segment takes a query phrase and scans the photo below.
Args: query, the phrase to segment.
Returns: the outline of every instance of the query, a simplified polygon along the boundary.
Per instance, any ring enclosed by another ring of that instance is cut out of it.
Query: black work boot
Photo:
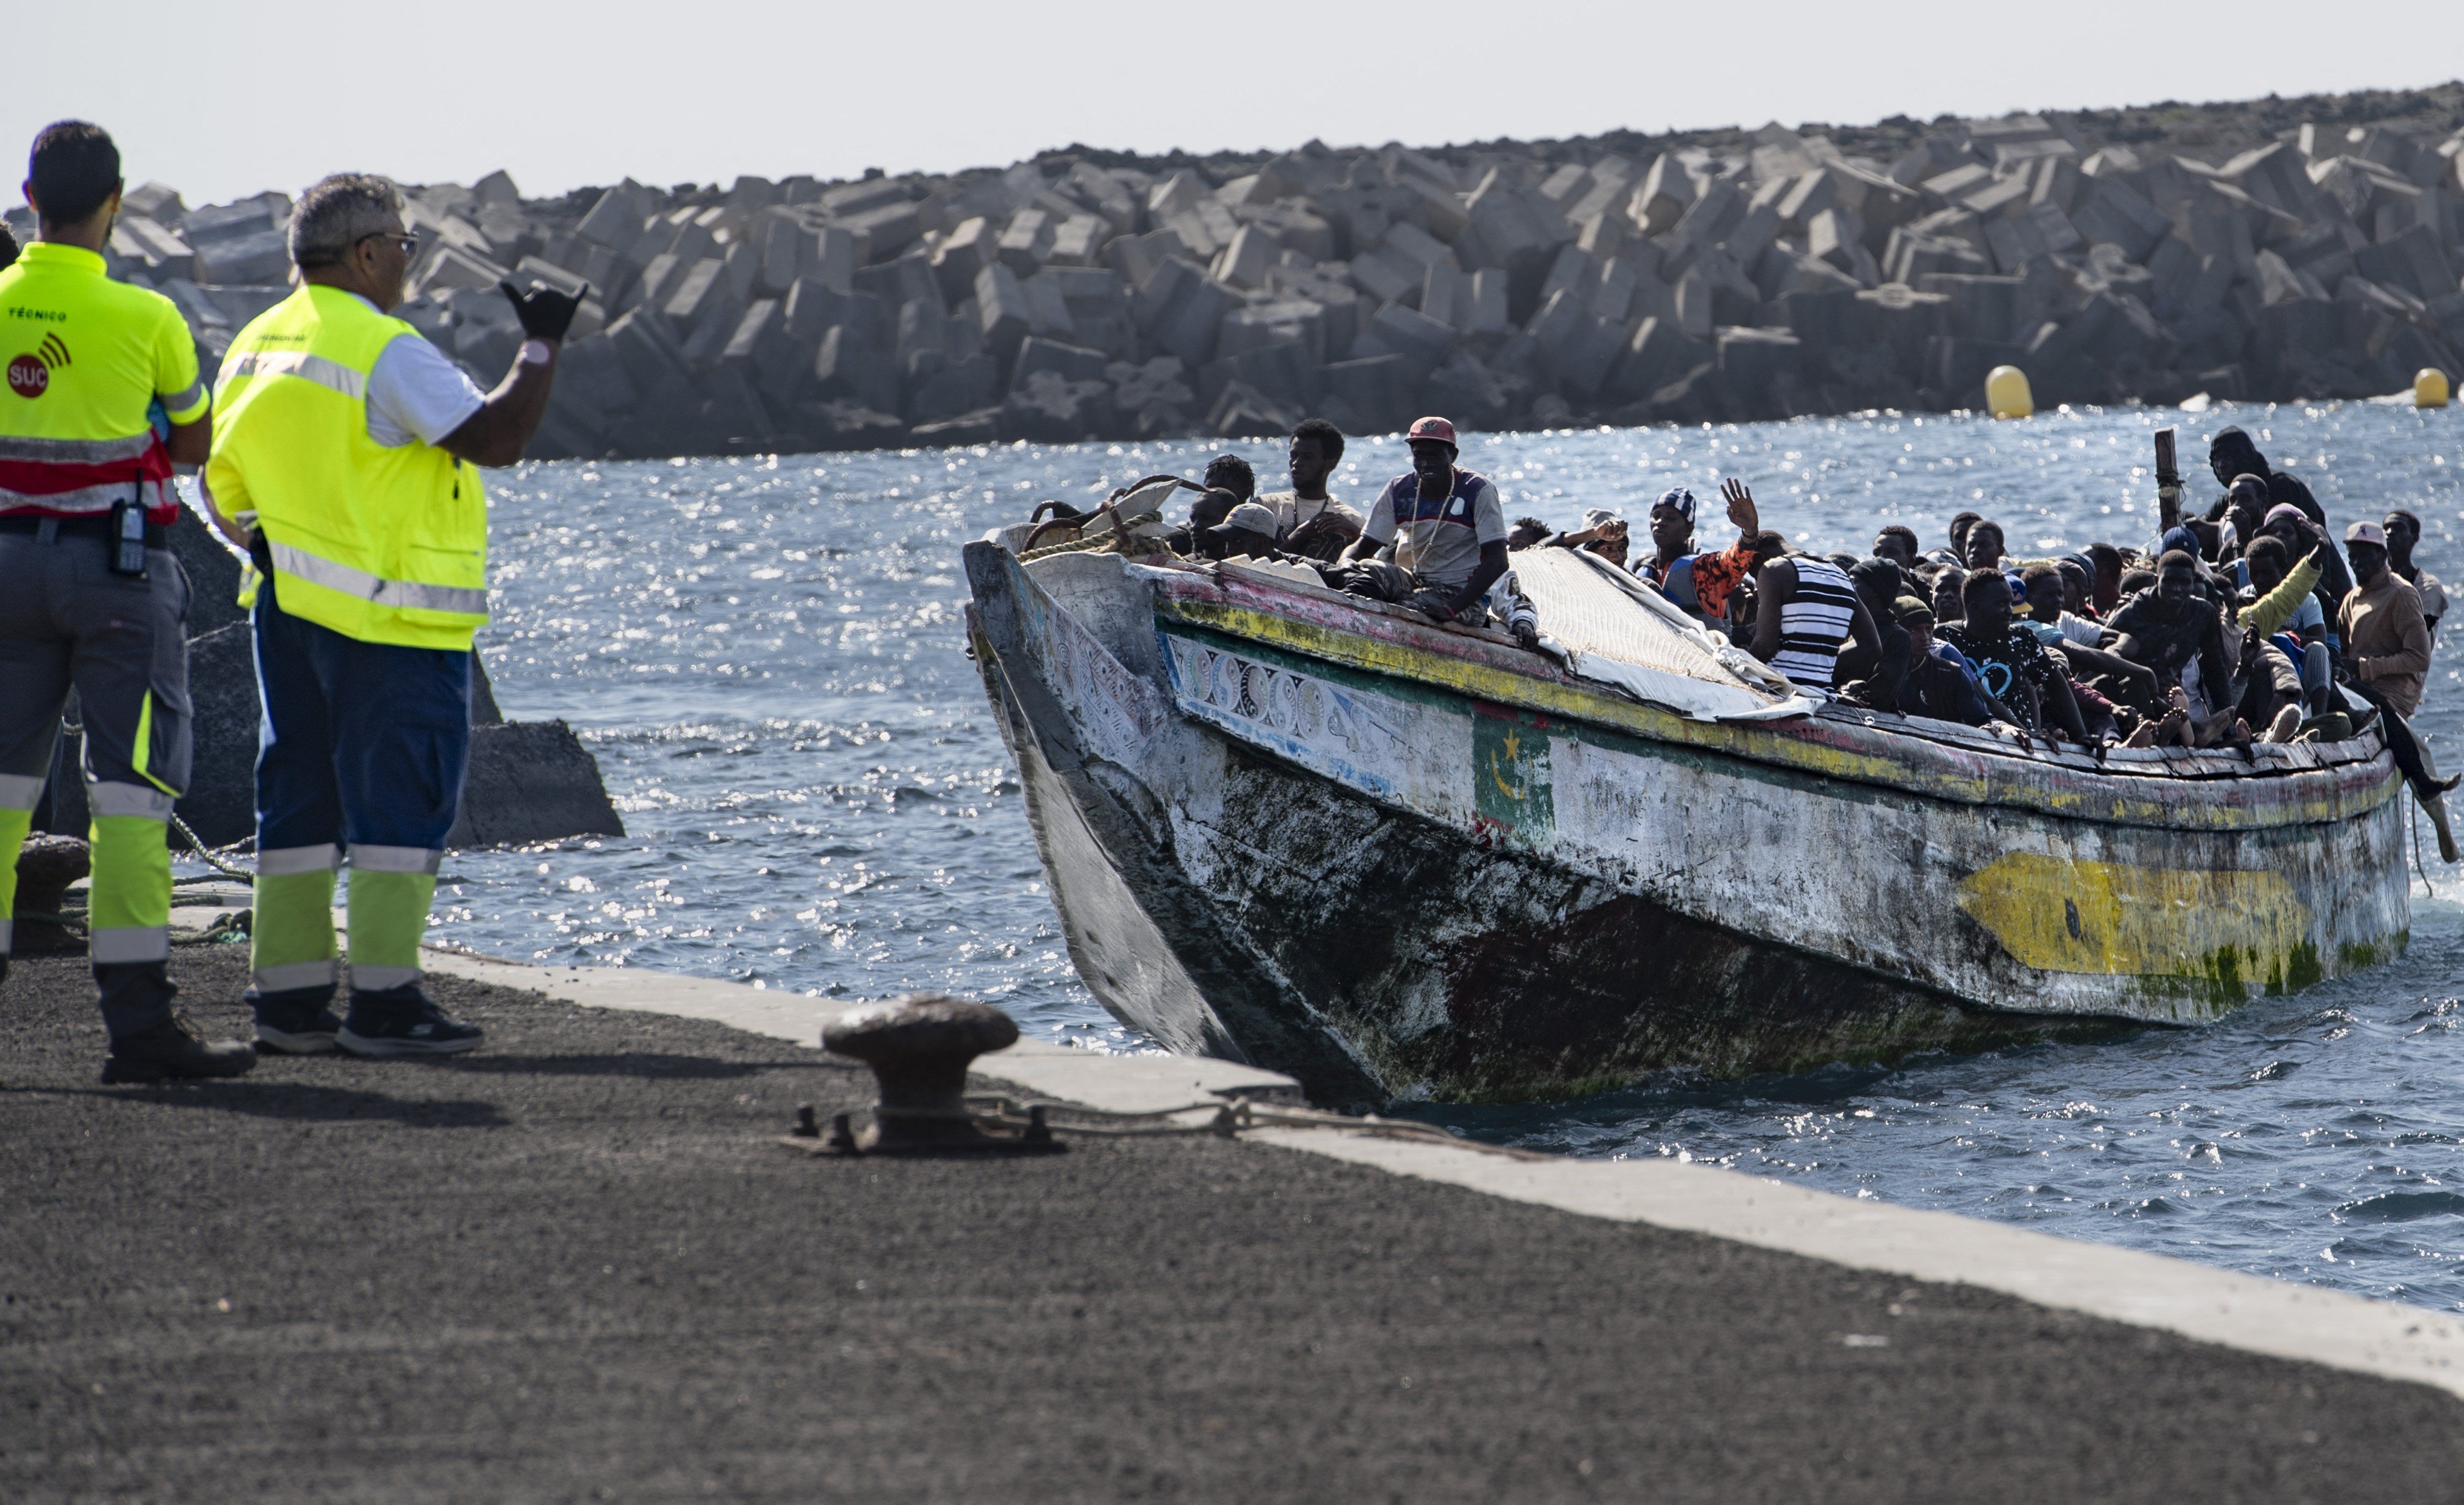
[[[206,1042],[184,1017],[173,1012],[148,1028],[133,1033],[115,1036],[100,1077],[104,1084],[233,1077],[248,1073],[257,1061],[253,1045],[239,1041]]]

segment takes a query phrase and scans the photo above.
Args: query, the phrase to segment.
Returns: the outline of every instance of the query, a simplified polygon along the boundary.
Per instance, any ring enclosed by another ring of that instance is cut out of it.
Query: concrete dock
[[[1085,1140],[1035,1160],[803,1159],[775,1143],[800,1101],[829,1115],[869,1101],[870,1078],[813,1049],[707,1019],[729,995],[792,1028],[820,1003],[646,974],[601,976],[630,998],[596,1007],[454,975],[434,979],[437,996],[490,1029],[483,1052],[435,1063],[271,1058],[241,1081],[167,1089],[97,1086],[103,1039],[77,959],[19,961],[0,1003],[0,1500],[2413,1500],[2452,1497],[2464,1472],[2464,1410],[2449,1379],[2391,1379],[2452,1326],[2430,1312],[2340,1367],[2186,1338],[2172,1317],[2139,1325],[1988,1289],[2011,1272],[1932,1281],[1878,1270],[1871,1238],[1845,1262],[1558,1206],[1544,1165],[1510,1199],[1454,1184],[1394,1141],[1344,1140],[1353,1159],[1395,1158],[1391,1170],[1255,1139]],[[244,949],[205,945],[176,957],[191,1015],[214,1032],[243,1030]],[[1052,1049],[983,1067],[1032,1079],[1115,1073],[1167,1097],[1179,1063],[1071,1059]],[[2406,1310],[2291,1291],[2349,1331]],[[2227,1305],[2271,1300],[2267,1283],[2203,1272]]]

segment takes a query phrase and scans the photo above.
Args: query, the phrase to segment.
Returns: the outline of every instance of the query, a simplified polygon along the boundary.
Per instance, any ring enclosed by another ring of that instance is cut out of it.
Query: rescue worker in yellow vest
[[[419,956],[444,838],[454,821],[468,757],[471,644],[486,611],[487,504],[476,468],[515,462],[543,418],[558,351],[580,299],[552,291],[505,289],[528,336],[505,380],[488,395],[390,309],[400,304],[416,242],[405,230],[397,189],[380,176],[329,176],[305,191],[293,211],[288,241],[302,285],[236,336],[221,368],[205,493],[219,526],[248,548],[256,565],[253,621],[264,718],[256,774],[258,832],[251,995],[260,1050],[388,1056],[453,1053],[476,1047],[482,1031],[443,1012],[422,990]],[[345,1016],[331,1008],[339,980],[332,905],[337,870],[346,858],[350,997]]]
[[[121,203],[120,156],[107,132],[71,120],[48,126],[33,140],[24,194],[37,214],[38,235],[0,276],[0,357],[8,390],[0,393],[0,976],[5,976],[19,853],[51,767],[65,700],[73,687],[80,697],[91,842],[90,959],[111,1044],[104,1082],[238,1075],[255,1063],[245,1042],[205,1043],[175,1011],[167,966],[171,880],[165,825],[188,779],[191,751],[185,622],[189,587],[166,539],[181,515],[172,466],[206,459],[209,406],[186,321],[166,298],[108,279],[102,251]],[[160,433],[148,414],[158,400],[168,420]]]

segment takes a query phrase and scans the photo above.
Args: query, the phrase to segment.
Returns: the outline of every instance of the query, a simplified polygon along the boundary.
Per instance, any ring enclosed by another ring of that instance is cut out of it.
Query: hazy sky
[[[118,0],[12,8],[11,82],[0,94],[0,144],[12,186],[33,129],[63,115],[97,119],[119,139],[130,180],[168,182],[195,204],[303,184],[331,169],[377,170],[406,181],[470,181],[502,166],[534,196],[630,176],[650,183],[997,165],[1070,142],[1144,150],[1463,141],[1635,129],[1967,114],[2429,84],[2464,69],[2464,23],[2446,0],[2385,0],[2346,8],[2260,0],[2231,6],[2059,7],[1915,0],[1875,7],[1791,0],[1674,7],[1551,0],[1182,4],[787,3],[718,0],[678,5],[480,0],[316,7]]]

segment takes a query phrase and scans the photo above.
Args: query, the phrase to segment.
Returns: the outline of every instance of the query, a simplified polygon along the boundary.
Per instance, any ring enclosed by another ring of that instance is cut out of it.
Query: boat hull
[[[1234,1056],[1294,1073],[1318,1101],[1508,1100],[1599,1091],[1675,1065],[1725,1075],[2210,1019],[2248,998],[2383,961],[2402,947],[2409,911],[2391,772],[2381,758],[2268,779],[2167,781],[1888,743],[1858,725],[1712,726],[1527,674],[1491,675],[1482,653],[1353,631],[1311,636],[1304,611],[1089,559],[1032,578],[999,551],[970,552],[976,652],[1021,771],[1044,859],[1080,975],[1116,1016],[1174,1049]]]

